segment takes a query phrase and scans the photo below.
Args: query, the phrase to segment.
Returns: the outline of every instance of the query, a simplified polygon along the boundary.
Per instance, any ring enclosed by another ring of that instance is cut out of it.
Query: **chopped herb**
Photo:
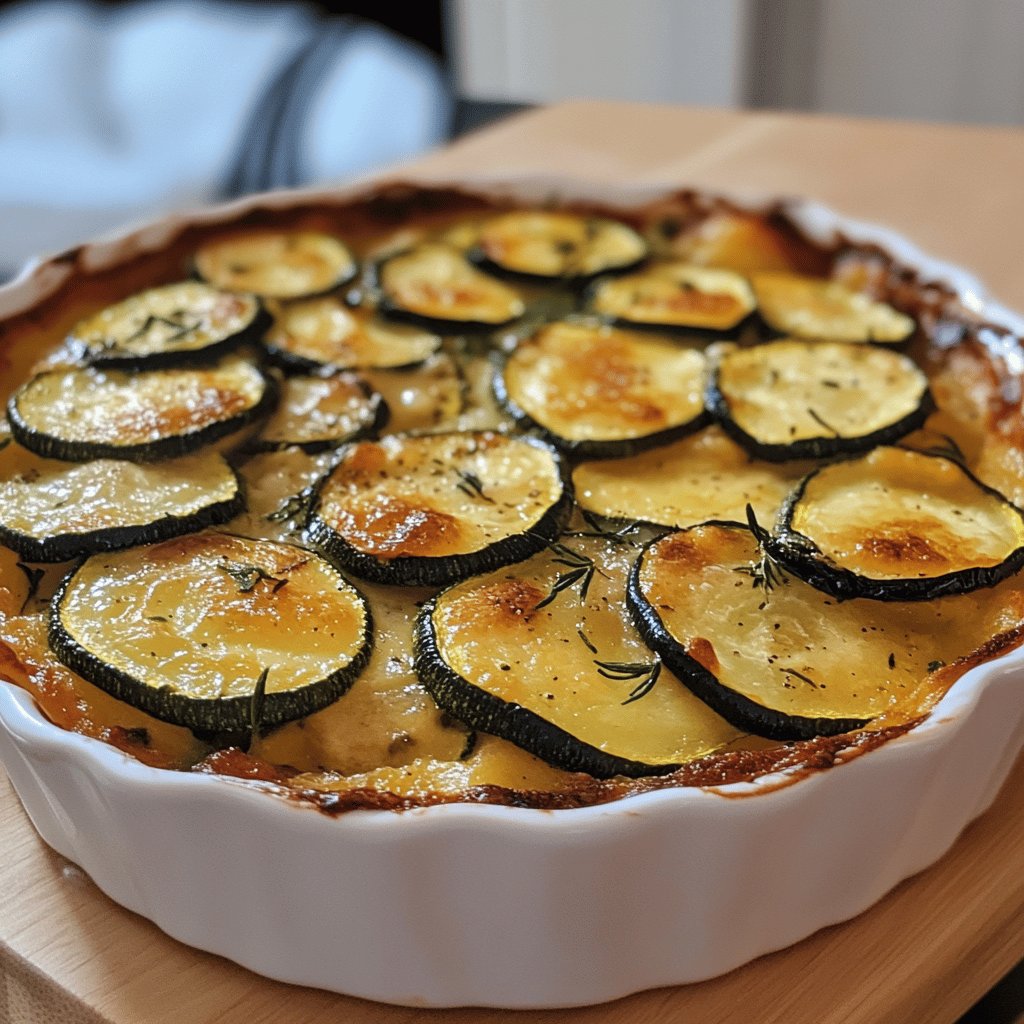
[[[652,691],[660,675],[662,666],[660,656],[656,655],[651,663],[628,663],[606,662],[594,660],[594,664],[598,667],[598,673],[606,678],[618,681],[639,680],[622,705],[627,705],[642,698]]]
[[[266,515],[265,519],[270,522],[283,522],[300,517],[305,517],[309,512],[313,502],[315,491],[311,485],[294,495],[290,496],[274,511]]]
[[[244,593],[252,591],[261,580],[273,582],[272,592],[276,593],[288,583],[287,578],[274,577],[259,566],[232,562],[225,559],[217,563],[217,568],[231,577],[238,585],[239,592]]]
[[[786,675],[795,677],[808,684],[813,688],[818,689],[820,685],[806,675],[792,668],[779,667],[779,671],[783,672]]]
[[[890,670],[895,668],[896,664],[895,652],[890,652],[888,659],[888,666]]]
[[[154,615],[150,616],[145,616],[148,621],[164,623],[170,622],[169,621],[168,617],[161,615]]]
[[[466,472],[456,469],[455,472],[461,482],[456,485],[458,489],[462,491],[471,497],[475,497],[492,504],[494,503],[494,499],[485,494],[483,487],[483,483],[477,475],[471,472]]]
[[[825,420],[813,409],[808,407],[807,410],[808,415],[817,423],[836,437],[841,437],[840,431],[839,431]]]
[[[153,315],[148,316],[139,329],[138,329],[125,340],[131,342],[144,336],[155,326],[159,324],[176,329],[174,334],[168,336],[167,341],[175,341],[200,328],[201,320],[191,324],[182,323],[183,312],[178,311],[171,317],[165,317]],[[116,347],[117,342],[112,339],[106,339],[104,344],[108,347]]]
[[[597,648],[587,636],[582,628],[578,628],[577,633],[581,640],[591,653],[597,654]]]
[[[19,561],[16,564],[26,577],[28,584],[28,591],[20,609],[18,614],[23,614],[30,603],[37,594],[40,582],[45,573],[45,569],[37,567],[33,567]]]
[[[928,663],[927,669],[929,673],[935,672],[941,668],[945,667],[946,663],[942,660],[934,660]]]
[[[246,751],[251,750],[253,743],[259,738],[263,717],[263,711],[266,693],[266,685],[270,669],[266,666],[256,680],[250,702],[249,727],[249,740]]]

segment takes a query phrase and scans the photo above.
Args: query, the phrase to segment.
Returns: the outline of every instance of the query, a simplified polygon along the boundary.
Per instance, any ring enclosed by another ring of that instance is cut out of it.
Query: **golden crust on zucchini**
[[[701,352],[653,337],[600,326],[560,322],[548,325],[514,349],[495,384],[499,399],[522,423],[540,428],[553,444],[580,455],[607,457],[665,443],[697,428],[704,422],[705,358]]]
[[[818,279],[794,274],[761,272],[753,275],[752,282],[761,317],[774,332],[795,337],[832,341],[871,342],[883,344],[897,344],[907,340],[916,328],[914,320],[885,303],[850,289],[839,281]]]

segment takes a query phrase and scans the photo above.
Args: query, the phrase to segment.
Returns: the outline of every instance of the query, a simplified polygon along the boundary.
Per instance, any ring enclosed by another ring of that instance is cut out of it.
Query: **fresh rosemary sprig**
[[[582,628],[578,628],[577,633],[581,640],[590,652],[594,654],[598,653],[598,649],[588,637]]]
[[[590,529],[570,532],[566,536],[604,539],[616,544],[634,544],[636,540],[630,536],[637,533],[643,524],[636,520],[627,523],[616,530],[610,530],[604,527],[598,518],[592,513],[577,506],[581,516]]]
[[[155,315],[149,315],[138,329],[125,340],[130,342],[144,336],[155,326],[159,324],[176,329],[175,333],[169,336],[166,340],[175,341],[197,329],[200,325],[201,321],[190,324],[182,322],[183,314],[179,313],[176,317],[166,317]],[[113,341],[112,346],[117,344]]]
[[[283,522],[308,515],[314,498],[315,489],[312,485],[295,494],[290,496],[274,511],[264,516],[267,521],[276,523]]]
[[[627,705],[642,698],[651,692],[660,675],[662,667],[661,657],[655,654],[653,662],[647,663],[639,662],[633,663],[594,661],[600,675],[612,680],[619,681],[639,680],[622,705]]]
[[[758,523],[752,505],[748,503],[746,507],[746,514],[748,527],[758,546],[760,557],[755,564],[735,567],[734,571],[750,576],[754,587],[764,589],[766,593],[779,584],[784,584],[789,581],[767,550],[767,542],[770,538],[770,533]]]
[[[559,542],[547,542],[548,548],[558,556],[552,560],[557,564],[567,566],[567,571],[559,575],[547,596],[534,607],[539,610],[554,601],[560,593],[580,584],[579,599],[585,602],[594,576],[598,572],[607,577],[605,573],[597,567],[592,559]]]
[[[273,583],[272,592],[276,593],[288,583],[287,578],[274,577],[259,566],[234,562],[224,559],[217,563],[217,568],[231,577],[237,583],[239,592],[244,593],[252,591],[261,580]]]
[[[455,472],[460,482],[455,486],[461,491],[471,497],[493,504],[495,500],[484,492],[483,483],[477,475],[471,472],[456,469]]]

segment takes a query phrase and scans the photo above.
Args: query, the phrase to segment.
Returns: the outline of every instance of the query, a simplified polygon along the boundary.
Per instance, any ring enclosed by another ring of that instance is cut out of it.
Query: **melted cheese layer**
[[[203,533],[123,552],[92,556],[69,578],[60,601],[60,620],[67,633],[83,648],[112,667],[154,689],[164,689],[200,700],[250,696],[261,672],[268,668],[267,694],[289,692],[322,680],[353,661],[366,643],[368,615],[362,598],[327,562],[303,548],[215,533]]]
[[[383,559],[411,556],[439,557],[476,552],[508,536],[526,533],[562,498],[563,486],[558,465],[547,447],[493,433],[457,434],[418,437],[387,437],[378,442],[361,442],[350,447],[321,489],[316,515],[356,550]]]
[[[442,243],[425,243],[412,250],[387,259],[380,268],[380,284],[384,295],[390,304],[398,310],[435,320],[500,325],[515,319],[525,313],[525,303],[517,291],[476,269],[459,250]]]
[[[22,424],[30,431],[62,441],[128,447],[196,433],[215,424],[226,423],[255,409],[263,400],[267,384],[259,369],[240,357],[228,357],[213,367],[134,372],[90,368],[53,371],[38,375],[16,392],[11,401]]]
[[[259,302],[251,296],[226,293],[199,282],[182,282],[145,291],[113,305],[78,323],[72,331],[72,338],[84,345],[88,354],[97,356],[124,355],[140,357],[171,352],[187,353],[200,351],[218,342],[236,336],[251,324],[259,312]]]
[[[682,527],[712,519],[744,522],[746,505],[751,504],[760,523],[772,523],[784,498],[814,464],[806,462],[772,463],[755,461],[715,425],[674,443],[622,459],[582,462],[573,471],[574,494],[585,509],[603,516]]]
[[[220,288],[282,299],[297,298],[321,293],[339,285],[354,276],[356,264],[349,250],[339,239],[316,232],[268,232],[236,234],[206,243],[195,255],[196,269],[202,278]]]
[[[871,579],[919,579],[999,564],[1024,545],[1024,517],[1001,496],[983,489],[953,461],[899,448],[878,448],[861,458],[825,467],[809,478],[790,518],[791,528],[811,540],[831,563]]]
[[[378,321],[368,310],[349,308],[336,297],[323,297],[279,305],[274,310],[274,322],[265,339],[269,349],[313,364],[341,369],[356,368],[394,368],[422,362],[440,347],[441,337],[418,327]]]
[[[239,490],[235,474],[220,455],[208,451],[161,463],[141,465],[119,460],[98,460],[80,464],[40,458],[13,444],[0,453],[0,526],[36,540],[149,524],[164,518],[188,516],[205,507],[231,501]]]
[[[864,294],[852,291],[840,282],[807,277],[788,273],[758,273],[753,276],[752,282],[762,317],[774,329],[780,333],[802,338],[836,341],[898,343],[906,340],[915,329],[914,320],[885,303],[876,301]]]
[[[446,664],[467,682],[504,702],[511,717],[523,707],[580,741],[611,755],[656,766],[679,764],[733,743],[741,734],[690,693],[669,671],[661,670],[648,690],[637,696],[654,667],[653,653],[640,641],[625,605],[625,582],[635,551],[631,546],[582,538],[565,542],[596,565],[585,598],[580,585],[560,591],[554,601],[541,605],[567,570],[555,553],[541,553],[511,570],[501,570],[456,584],[440,595],[432,618],[440,652]],[[532,752],[545,756],[542,740]]]
[[[549,325],[518,346],[505,365],[503,377],[508,398],[535,422],[557,436],[573,442],[635,439],[693,422],[703,414],[706,362],[703,353],[646,336],[605,327],[598,328],[562,322]]]
[[[641,564],[638,586],[668,632],[690,657],[725,686],[760,705],[788,714],[816,718],[900,718],[922,713],[946,688],[934,670],[1020,623],[1024,607],[1024,580],[1015,577],[990,590],[922,602],[881,602],[862,598],[839,602],[787,573],[769,587],[755,584],[760,555],[753,537],[745,529],[704,526],[667,536],[648,549]]]

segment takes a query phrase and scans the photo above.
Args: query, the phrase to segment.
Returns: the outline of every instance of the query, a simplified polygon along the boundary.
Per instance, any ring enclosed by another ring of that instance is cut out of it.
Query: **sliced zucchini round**
[[[483,432],[412,436],[388,436],[378,442],[358,442],[349,447],[321,485],[307,524],[312,541],[338,566],[375,582],[403,585],[435,585],[525,559],[557,537],[571,506],[571,493],[560,458],[554,450],[534,440]]]
[[[221,455],[210,451],[146,466],[108,458],[85,463],[69,463],[41,458],[13,444],[0,453],[0,541],[32,562],[58,562],[99,551],[112,550],[174,537],[229,520],[244,508],[244,498],[237,476]]]
[[[916,328],[915,320],[887,304],[851,290],[840,282],[781,272],[755,273],[751,279],[761,317],[769,329],[777,334],[816,340],[899,344],[907,340]]]
[[[201,282],[187,281],[146,290],[108,307],[76,324],[71,333],[69,345],[81,347],[83,361],[102,366],[142,366],[148,369],[179,364],[200,358],[218,357],[244,342],[259,340],[268,323],[268,316],[255,296],[221,291]]]
[[[452,431],[459,428],[460,418],[466,408],[468,384],[458,363],[446,352],[439,352],[413,368],[403,369],[370,369],[363,372],[365,378],[382,396],[390,412],[387,429],[392,433]]]
[[[378,265],[377,275],[381,296],[381,310],[390,317],[409,320],[435,330],[491,329],[510,323],[523,315],[526,308],[523,298],[515,289],[479,271],[458,248],[432,241],[388,258]]]
[[[882,605],[868,600],[840,603],[768,562],[749,528],[707,524],[663,536],[645,547],[629,579],[628,602],[643,638],[690,689],[735,726],[777,740],[802,739],[851,731],[888,712],[920,713],[927,678],[939,647],[949,609],[924,603]]]
[[[421,327],[378,320],[370,311],[349,308],[336,297],[329,296],[278,305],[274,310],[274,322],[263,341],[272,360],[285,369],[307,371],[319,369],[388,368],[408,367],[421,363],[441,348],[441,336]]]
[[[256,366],[242,358],[230,355],[211,367],[162,369],[136,372],[95,368],[58,369],[38,374],[14,393],[7,406],[13,436],[19,443],[43,457],[83,462],[95,458],[120,458],[143,462],[185,454],[248,424],[271,407],[275,396],[273,385]]]
[[[902,448],[885,446],[859,458],[823,467],[806,476],[783,506],[777,535],[769,542],[772,555],[789,570],[827,594],[842,599],[862,597],[886,601],[920,601],[991,586],[1024,566],[1024,513],[996,491],[984,485],[956,460]]]
[[[521,211],[501,215],[486,221],[481,227],[473,257],[491,269],[531,278],[576,280],[631,267],[645,259],[649,251],[643,237],[624,223],[601,217],[586,217],[563,212]]]
[[[816,263],[821,262],[820,252],[790,231],[783,231],[771,215],[722,209],[710,213],[695,224],[686,224],[671,220],[663,226],[662,233],[668,240],[667,248],[675,256],[696,264],[725,268],[745,274],[761,271],[796,271],[809,261]]]
[[[286,378],[280,386],[280,398],[276,409],[266,422],[250,446],[256,450],[276,450],[294,445],[312,453],[339,446],[343,443],[375,434],[387,421],[388,408],[381,396],[363,378],[351,373],[339,373],[328,376],[295,376]]]
[[[510,741],[555,766],[601,777],[658,775],[733,743],[741,734],[680,685],[641,642],[625,609],[625,584],[633,554],[630,547],[581,538],[562,550],[538,554],[525,563],[457,583],[425,605],[416,624],[416,667],[421,680],[444,710],[472,727]]]
[[[626,455],[668,443],[702,426],[707,419],[704,408],[706,360],[701,352],[652,337],[599,326],[560,322],[547,325],[517,347],[493,381],[498,401],[525,427],[540,430],[550,441],[568,452],[588,458],[609,458]]]
[[[203,280],[221,289],[250,293],[274,299],[292,299],[324,294],[350,281],[358,271],[356,261],[345,244],[334,236],[310,231],[260,231],[235,234],[208,241],[194,255],[195,270]]]
[[[773,523],[785,497],[812,466],[806,463],[774,464],[752,460],[746,451],[729,438],[718,426],[712,426],[671,444],[622,459],[581,462],[572,472],[576,501],[587,511],[609,518],[681,527],[712,520],[744,522],[746,505],[751,505],[760,522]]]
[[[898,353],[875,346],[851,343],[818,342],[790,339],[724,352],[718,359],[708,387],[707,407],[727,432],[756,457],[772,461],[824,457],[853,453],[896,440],[921,426],[935,407],[926,377],[913,361]]]
[[[339,699],[366,665],[371,650],[372,624],[367,602],[325,560],[303,548],[209,531],[121,552],[94,555],[71,572],[52,601],[50,645],[66,665],[109,693],[162,720],[199,730],[244,733],[305,716]]]
[[[736,335],[750,317],[756,307],[756,302],[748,280],[733,271],[701,267],[681,261],[663,261],[651,264],[638,272],[596,281],[590,292],[589,307],[596,314],[627,326],[653,327],[731,337]]]

